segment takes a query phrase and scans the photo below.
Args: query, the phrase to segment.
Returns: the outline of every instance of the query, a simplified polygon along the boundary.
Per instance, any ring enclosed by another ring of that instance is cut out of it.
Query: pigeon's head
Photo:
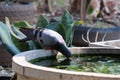
[[[69,59],[70,56],[71,58],[72,53],[71,55],[71,51],[67,48],[67,46],[62,43],[57,42],[55,46],[54,46],[57,51],[60,51],[63,55]]]

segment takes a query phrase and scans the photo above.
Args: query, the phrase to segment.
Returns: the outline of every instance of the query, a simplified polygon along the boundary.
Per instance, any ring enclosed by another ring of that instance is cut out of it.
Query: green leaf
[[[21,27],[29,28],[33,28],[32,27],[28,22],[23,20],[24,21],[17,21],[12,24],[18,29]]]
[[[5,18],[6,24],[7,25],[9,32],[10,30],[11,35],[18,39],[22,39],[26,37],[23,33],[20,32],[18,28],[15,28],[15,26],[11,26],[10,23],[9,19],[7,17]],[[16,23],[14,24],[16,24],[20,23],[18,22]],[[18,25],[17,27],[19,27]]]
[[[79,70],[79,66],[77,65],[71,65],[69,66],[65,69],[70,70],[78,71]]]
[[[6,23],[8,28],[11,34],[11,38],[12,38],[12,40],[19,50],[22,52],[22,51],[26,51],[32,48],[35,49],[32,47],[31,46],[34,46],[33,43],[30,42],[27,42],[27,43],[25,42],[23,43],[18,40],[20,40],[26,38],[26,36],[21,31],[19,31],[19,29],[22,25],[23,27],[31,27],[26,21],[19,21],[19,22],[15,22],[14,25],[11,26],[10,24],[10,22],[8,18],[6,18]],[[14,25],[16,25],[15,27]],[[31,46],[30,46],[31,45]]]
[[[92,7],[89,7],[87,13],[90,14],[94,11],[93,10]]]
[[[10,24],[9,18],[7,17],[5,17],[5,22],[8,27],[12,26]]]
[[[57,27],[58,23],[56,22],[48,24],[45,28],[53,30],[55,30],[58,26]]]
[[[12,36],[13,36],[17,39],[20,40],[26,38],[26,37],[20,30],[19,32],[19,28],[18,30],[15,26],[11,26],[9,29]]]
[[[52,23],[46,26],[47,29],[49,29],[53,30],[57,32],[65,39],[66,37],[65,29],[63,25],[61,23],[55,22],[53,23]]]
[[[71,42],[73,33],[72,27],[73,29],[73,21],[72,17],[68,11],[67,10],[63,12],[65,13],[62,14],[61,22],[65,28],[66,35],[66,39],[65,40],[67,45],[69,46]]]
[[[63,12],[65,13],[62,14],[61,23],[62,23],[67,26],[66,27],[66,28],[70,27],[70,26],[73,22],[72,16],[70,14],[67,10]]]
[[[18,39],[22,39],[27,37],[20,31],[19,30],[20,27],[30,28],[34,27],[32,26],[26,21],[17,21],[15,22],[14,22],[12,26],[9,26],[10,31],[12,35]]]
[[[68,28],[66,31],[66,42],[68,46],[71,45],[73,36],[73,32],[72,28]]]
[[[34,42],[30,40],[31,41],[27,41],[27,42],[29,46],[30,51],[31,50],[36,49],[35,43]]]
[[[12,35],[11,38],[12,36],[12,40],[16,46],[20,51],[21,52],[29,50],[29,45],[25,42],[21,42]]]
[[[56,30],[61,36],[62,34],[62,36],[65,41],[66,36],[65,29],[63,25],[63,24],[60,23],[56,26],[58,26]]]
[[[42,15],[40,15],[38,21],[36,25],[37,28],[42,27],[40,28],[45,28],[49,23],[47,19]]]
[[[0,22],[0,39],[2,43],[4,46],[8,51],[9,52],[13,55],[15,55],[19,53],[20,53],[19,49],[16,47],[11,38],[10,32],[9,32],[8,28],[4,23]],[[7,23],[9,24],[9,20]]]

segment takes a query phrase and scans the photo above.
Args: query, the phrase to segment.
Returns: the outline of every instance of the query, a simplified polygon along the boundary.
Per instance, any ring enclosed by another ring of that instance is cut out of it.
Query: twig
[[[84,11],[83,13],[84,9],[83,11],[84,7],[84,0],[81,0],[80,5],[80,17],[82,21],[83,19],[84,14],[83,16]]]
[[[99,33],[98,30],[95,37],[95,42],[97,42]]]
[[[82,40],[86,42],[87,43],[89,43],[84,37],[82,33]]]
[[[106,36],[106,33],[105,33],[102,39],[102,41],[104,41]]]
[[[87,41],[90,43],[89,35],[92,28],[90,28],[87,32]]]
[[[82,38],[85,42],[90,43],[91,43],[89,39],[89,35],[90,31],[92,28],[90,28],[87,32],[87,37],[86,38],[88,39],[85,39],[82,33]]]

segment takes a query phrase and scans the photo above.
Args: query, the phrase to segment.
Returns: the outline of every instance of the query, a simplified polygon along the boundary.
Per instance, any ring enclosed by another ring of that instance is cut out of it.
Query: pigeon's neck
[[[33,30],[33,36],[34,40],[36,40],[40,43],[44,42],[42,40],[42,38],[41,40],[42,34],[44,29],[40,28],[42,29],[37,29]]]

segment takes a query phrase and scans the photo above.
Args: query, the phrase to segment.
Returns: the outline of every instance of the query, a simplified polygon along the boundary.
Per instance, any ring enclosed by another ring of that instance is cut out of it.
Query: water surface
[[[59,57],[58,59],[52,58],[47,58],[37,59],[37,61],[33,60],[29,62],[31,62],[36,65],[44,66],[53,68],[62,69],[73,71],[76,71],[89,72],[103,73],[110,74],[120,74],[120,55],[98,55],[100,54],[95,55],[91,54],[93,55],[73,55],[69,60],[64,57]]]

